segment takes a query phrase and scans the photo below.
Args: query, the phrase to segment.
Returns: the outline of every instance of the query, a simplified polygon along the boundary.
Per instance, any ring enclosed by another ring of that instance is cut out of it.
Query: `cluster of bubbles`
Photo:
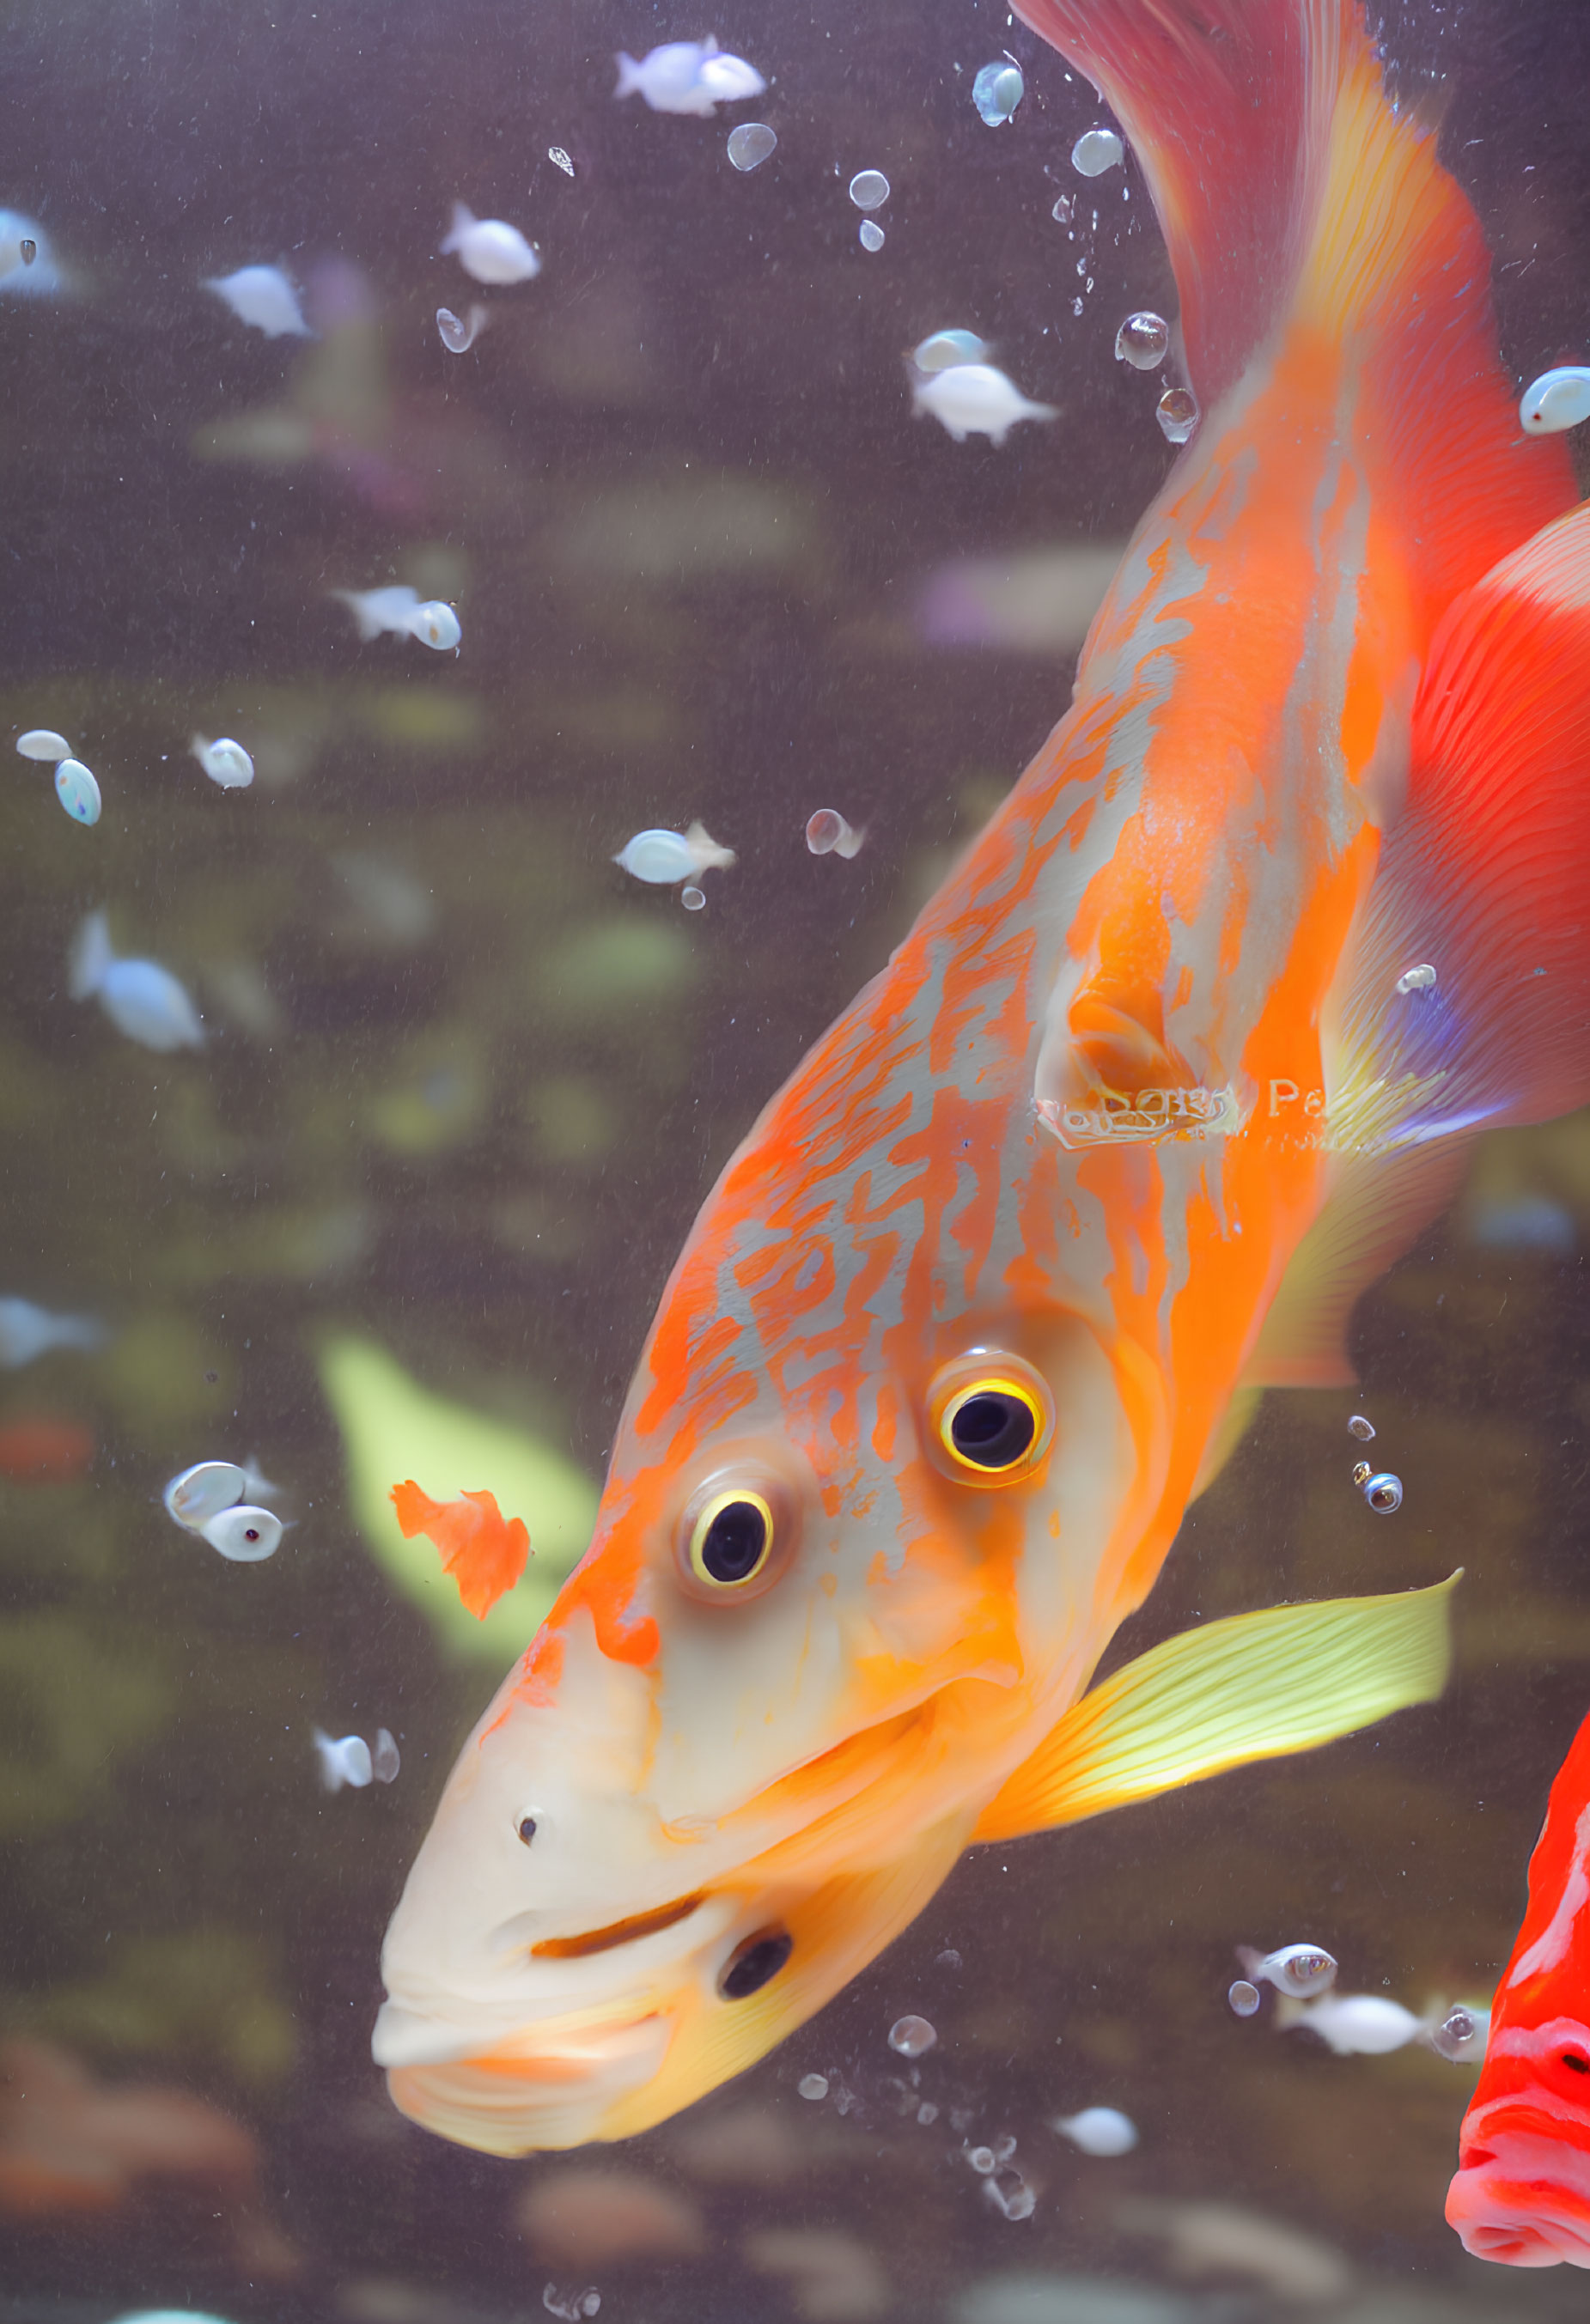
[[[875,211],[888,200],[891,190],[890,181],[884,173],[875,169],[866,169],[853,174],[848,186],[849,198],[855,206],[864,213]],[[863,217],[857,235],[864,249],[874,254],[883,247],[885,237],[883,230],[870,214]]]
[[[401,1771],[401,1757],[396,1741],[387,1728],[379,1729],[373,1747],[356,1733],[333,1738],[318,1727],[311,1730],[324,1788],[334,1794],[346,1786],[356,1789],[367,1788],[373,1781],[390,1784]]]
[[[97,781],[89,769],[73,755],[71,745],[64,736],[53,730],[34,727],[20,734],[15,748],[25,760],[55,766],[54,786],[60,806],[72,820],[85,826],[98,823],[103,802]]]
[[[259,1562],[271,1557],[281,1544],[284,1528],[281,1520],[268,1508],[244,1496],[271,1489],[254,1471],[226,1461],[205,1461],[190,1467],[167,1482],[162,1497],[168,1514],[186,1531],[199,1535],[225,1559],[236,1563]]]
[[[542,2304],[547,2312],[562,2320],[562,2324],[581,2324],[581,2320],[594,2318],[598,2314],[602,2303],[600,2292],[595,2287],[587,2287],[579,2291],[560,2294],[555,2284],[549,2282],[543,2287]]]
[[[1378,1514],[1391,1514],[1400,1508],[1404,1496],[1400,1479],[1391,1471],[1375,1469],[1372,1462],[1361,1460],[1354,1464],[1351,1472],[1352,1482],[1361,1490],[1369,1507]],[[1373,1425],[1364,1415],[1354,1415],[1347,1422],[1349,1433],[1360,1441],[1372,1441],[1377,1434]]]

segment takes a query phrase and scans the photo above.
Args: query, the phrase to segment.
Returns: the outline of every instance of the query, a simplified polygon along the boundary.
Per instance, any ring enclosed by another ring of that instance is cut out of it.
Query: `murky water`
[[[906,1938],[746,2080],[624,2150],[508,2164],[447,2147],[394,2115],[367,2054],[382,1930],[458,1742],[535,1616],[528,1598],[476,1635],[424,1563],[403,1577],[371,1510],[439,1397],[529,1439],[560,1513],[537,1544],[572,1554],[647,1319],[699,1197],[766,1096],[897,938],[1066,704],[1073,655],[1120,543],[1173,456],[1153,419],[1161,381],[1113,358],[1125,315],[1175,311],[1168,269],[1134,166],[1083,180],[1069,158],[1098,105],[1024,29],[969,0],[717,21],[772,85],[713,121],[614,102],[612,54],[712,29],[623,5],[16,0],[0,198],[45,230],[60,295],[0,294],[6,651],[0,724],[58,728],[99,782],[101,821],[75,828],[37,763],[7,773],[1,1074],[10,1225],[1,1292],[106,1325],[104,1346],[56,1348],[0,1379],[0,2316],[96,2324],[133,2308],[199,2308],[243,2324],[446,2324],[595,2312],[619,2324],[926,2317],[971,2324],[1144,2324],[1314,2311],[1361,2321],[1580,2313],[1580,2279],[1468,2262],[1440,2218],[1470,2074],[1422,2049],[1348,2059],[1227,2006],[1238,1942],[1327,1944],[1351,1991],[1484,2000],[1511,1939],[1546,1787],[1590,1692],[1581,1513],[1589,1419],[1580,1256],[1590,1207],[1590,1122],[1494,1139],[1456,1210],[1364,1304],[1357,1394],[1272,1395],[1111,1661],[1203,1614],[1429,1580],[1464,1563],[1459,1677],[1443,1702],[1305,1760],[1254,1768],[1053,1838],[973,1853]],[[1558,9],[1430,5],[1392,23],[1395,55],[1447,72],[1447,141],[1493,233],[1508,351],[1521,373],[1585,355],[1585,32]],[[1025,396],[1058,409],[994,447],[912,414],[904,355],[944,327],[977,332]],[[162,963],[203,1015],[204,1047],[154,1054],[67,988],[74,935],[100,908],[117,954]],[[201,1458],[257,1461],[289,1533],[268,1563],[227,1563],[165,1516],[163,1482]],[[634,832],[698,819],[738,862],[701,874],[698,911],[610,862]],[[544,262],[534,281],[482,289],[439,251],[455,199],[521,227]],[[334,593],[402,586],[458,609],[458,653],[359,630]],[[248,264],[283,267],[317,335],[264,337],[199,284]],[[329,1794],[319,1782],[314,1730],[397,1738],[397,1779]],[[1382,1520],[1351,1487],[1355,1409],[1406,1499]],[[971,78],[1008,48],[1026,79],[1016,118],[985,127]],[[1090,2155],[1050,2126],[1089,2107],[1123,2110],[1138,2144]],[[255,781],[223,791],[190,752],[194,733],[241,742]],[[759,117],[779,143],[751,171],[730,164],[728,128]],[[890,180],[871,252],[847,186],[869,168]],[[819,809],[866,835],[855,856],[806,844]],[[435,317],[479,303],[486,327],[455,355]],[[349,1361],[382,1390],[327,1401]]]

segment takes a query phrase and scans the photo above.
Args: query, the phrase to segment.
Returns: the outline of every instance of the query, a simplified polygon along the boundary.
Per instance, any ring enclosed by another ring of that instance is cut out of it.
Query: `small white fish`
[[[452,310],[445,307],[437,309],[436,318],[439,334],[447,350],[457,355],[469,351],[489,322],[489,309],[478,303],[473,303],[462,319]]]
[[[259,264],[242,267],[226,277],[207,278],[200,285],[221,298],[241,321],[259,330],[269,338],[285,335],[313,336],[302,313],[297,290],[283,270],[274,266]]]
[[[69,1349],[91,1352],[105,1345],[109,1336],[106,1327],[93,1317],[53,1313],[24,1298],[0,1296],[0,1367],[21,1369],[52,1349]]]
[[[1248,1978],[1255,1983],[1269,1981],[1279,1992],[1298,1999],[1321,1994],[1333,1985],[1339,1967],[1334,1957],[1316,1943],[1297,1942],[1262,1955],[1255,1948],[1242,1946],[1235,1948]]]
[[[619,99],[638,92],[652,110],[671,114],[706,117],[721,103],[735,102],[763,94],[767,82],[745,60],[721,51],[715,36],[699,42],[671,42],[654,47],[639,61],[625,51],[617,54],[618,79],[615,94]]]
[[[1283,1994],[1278,2004],[1275,2023],[1279,2031],[1301,2027],[1319,2036],[1337,2055],[1380,2055],[1395,2051],[1430,2031],[1427,2021],[1386,1997],[1367,1994],[1344,1995],[1328,1994],[1314,2001],[1295,2000]]]
[[[390,1730],[383,1727],[378,1730],[372,1754],[372,1769],[374,1780],[388,1784],[395,1780],[401,1770],[401,1756],[396,1742]]]
[[[922,374],[936,374],[953,367],[982,364],[990,351],[989,346],[971,331],[960,328],[949,328],[931,333],[912,350],[911,361]]]
[[[19,754],[36,762],[56,764],[72,756],[71,746],[65,737],[53,730],[42,729],[30,729],[19,735],[15,746]]]
[[[441,254],[456,254],[467,273],[478,282],[501,286],[512,285],[532,279],[541,271],[541,258],[518,228],[501,219],[478,219],[463,202],[454,201],[450,229],[439,247]]]
[[[361,639],[368,641],[383,633],[413,637],[436,650],[446,650],[459,645],[462,630],[453,608],[444,601],[420,601],[416,590],[404,584],[360,592],[338,589],[329,593],[348,606],[357,621]]]
[[[245,788],[252,784],[254,775],[254,761],[247,751],[235,740],[226,737],[213,741],[196,732],[190,738],[190,750],[211,781],[224,789]]]
[[[714,843],[698,820],[692,823],[685,834],[660,828],[647,829],[633,836],[613,860],[631,875],[648,884],[671,885],[700,874],[709,868],[731,868],[736,861],[735,853]]]
[[[102,798],[97,782],[91,770],[75,757],[69,756],[60,761],[55,770],[54,787],[59,802],[69,817],[80,825],[89,826],[98,823],[102,810]]]
[[[186,990],[171,973],[153,961],[117,956],[111,948],[106,915],[101,911],[89,914],[79,927],[69,961],[68,991],[74,1001],[96,997],[113,1022],[127,1037],[155,1051],[169,1052],[184,1047],[203,1047],[206,1038],[202,1022]]]
[[[985,364],[954,363],[915,384],[914,410],[931,413],[957,444],[972,434],[985,434],[996,447],[1003,445],[1011,428],[1023,420],[1048,420],[1058,417],[1057,408],[1028,400],[1003,371]]]
[[[1527,432],[1540,434],[1561,432],[1590,420],[1590,366],[1561,366],[1542,374],[1525,389],[1520,403],[1520,421]]]
[[[806,844],[812,854],[818,856],[833,853],[846,860],[854,858],[864,842],[865,831],[856,831],[838,811],[829,808],[817,810],[809,819],[805,827]]]
[[[234,1463],[221,1461],[207,1461],[196,1463],[170,1480],[163,1489],[162,1499],[169,1515],[187,1530],[198,1532],[213,1517],[240,1502],[248,1488],[244,1470]]]
[[[345,1784],[356,1788],[367,1787],[373,1779],[373,1762],[369,1747],[356,1733],[333,1739],[317,1726],[312,1731],[316,1751],[319,1755],[321,1780],[328,1792],[337,1793]]]
[[[31,296],[49,296],[61,289],[61,278],[54,262],[50,240],[36,221],[13,210],[0,208],[0,292]]]
[[[1082,2152],[1094,2157],[1115,2157],[1132,2151],[1140,2141],[1136,2126],[1124,2113],[1108,2107],[1091,2107],[1073,2116],[1056,2118],[1050,2126],[1071,2141]]]
[[[270,1558],[279,1546],[284,1531],[281,1521],[267,1508],[245,1503],[224,1509],[206,1520],[197,1530],[209,1545],[229,1562],[252,1563]]]

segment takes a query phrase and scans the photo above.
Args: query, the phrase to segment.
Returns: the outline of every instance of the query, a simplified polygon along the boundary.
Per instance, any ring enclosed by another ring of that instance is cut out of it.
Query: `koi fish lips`
[[[1526,2268],[1564,2264],[1590,2269],[1590,2152],[1562,2138],[1558,2123],[1547,2134],[1539,2111],[1526,2106],[1496,2110],[1483,2126],[1483,2141],[1465,2141],[1461,2165],[1449,2188],[1445,2215],[1471,2256]]]

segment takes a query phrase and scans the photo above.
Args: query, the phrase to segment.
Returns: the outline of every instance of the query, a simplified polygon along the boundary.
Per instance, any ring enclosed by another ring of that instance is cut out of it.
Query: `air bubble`
[[[917,2107],[916,2119],[920,2126],[928,2126],[937,2120],[940,2107],[929,2101],[924,2101]]]
[[[680,901],[684,909],[690,912],[698,912],[704,908],[707,901],[704,890],[693,884],[688,884],[680,890]]]
[[[993,2173],[997,2167],[997,2159],[992,2148],[985,2144],[966,2149],[966,2160],[969,2166],[975,2172],[985,2177]]]
[[[1364,1415],[1354,1415],[1348,1419],[1347,1427],[1351,1434],[1361,1441],[1369,1441],[1374,1439],[1376,1433],[1374,1426]]]
[[[38,245],[36,240],[32,237],[23,236],[20,241],[18,245],[20,256],[23,266],[30,266],[36,261]]]
[[[962,1957],[958,1951],[953,1949],[948,1949],[936,1956],[936,1965],[949,1969],[959,1970],[963,1966]]]
[[[41,763],[58,763],[71,757],[71,746],[63,736],[53,730],[31,728],[17,737],[15,747],[21,756]]]
[[[820,2101],[827,2097],[829,2086],[827,2078],[823,2074],[813,2072],[803,2076],[797,2084],[798,2093],[802,2098],[812,2101]]]
[[[881,207],[889,198],[891,190],[890,182],[883,173],[876,170],[864,170],[853,176],[848,188],[849,198],[855,207],[864,211],[872,211]]]
[[[571,179],[575,176],[575,164],[566,150],[556,144],[548,148],[548,158],[565,174]]]
[[[447,307],[439,308],[436,313],[437,327],[444,346],[450,352],[461,355],[476,343],[487,320],[487,309],[477,303],[470,306],[467,318],[461,318]]]
[[[1032,2215],[1036,2201],[1035,2193],[1020,2171],[1007,2166],[984,2180],[983,2190],[985,2198],[1006,2219],[1015,2221],[1024,2220]]]
[[[863,248],[870,254],[875,254],[884,246],[885,237],[884,230],[870,218],[863,219],[858,231],[858,237]]]
[[[899,2054],[913,2059],[923,2055],[936,2045],[938,2039],[937,2031],[929,2022],[920,2015],[901,2016],[890,2028],[888,2037],[889,2045]]]
[[[1071,157],[1073,167],[1083,176],[1095,179],[1123,161],[1124,144],[1117,132],[1108,127],[1094,127],[1085,132],[1076,142]]]
[[[1489,2029],[1490,2013],[1458,2006],[1451,2010],[1444,2020],[1429,2032],[1429,2042],[1439,2054],[1453,2063],[1464,2062],[1483,2052]]]
[[[401,1771],[401,1757],[397,1744],[390,1730],[384,1727],[379,1729],[372,1753],[372,1769],[374,1779],[385,1785],[393,1782]]]
[[[1368,1481],[1373,1473],[1372,1464],[1368,1462],[1361,1461],[1354,1464],[1351,1471],[1351,1480],[1355,1487],[1362,1489]]]
[[[1228,1990],[1228,2003],[1234,2014],[1243,2018],[1250,2017],[1258,2011],[1262,1998],[1256,1986],[1245,1978],[1239,1978],[1232,1983]]]
[[[1393,1472],[1379,1472],[1367,1479],[1363,1487],[1364,1497],[1371,1508],[1381,1514],[1391,1514],[1400,1508],[1404,1497],[1401,1480]]]
[[[1065,194],[1056,199],[1051,210],[1051,217],[1058,224],[1069,225],[1073,219],[1075,208],[1075,196]]]
[[[810,853],[819,856],[833,853],[846,860],[853,859],[863,844],[864,833],[855,831],[836,809],[822,809],[815,812],[809,819],[805,828],[806,844]]]
[[[1179,446],[1189,439],[1197,428],[1199,417],[1198,404],[1191,391],[1183,387],[1171,387],[1163,392],[1156,408],[1156,418],[1163,434],[1169,442]]]
[[[778,144],[777,135],[768,125],[759,123],[744,123],[735,126],[729,134],[726,143],[727,158],[737,171],[747,173],[756,169],[772,154]]]
[[[1169,346],[1169,327],[1163,318],[1149,310],[1137,310],[1128,315],[1118,328],[1114,346],[1115,358],[1141,371],[1157,368],[1163,361]]]
[[[974,104],[983,122],[993,128],[1009,122],[1021,103],[1025,93],[1024,78],[1018,66],[1007,58],[982,67],[975,77],[972,93]]]
[[[1400,996],[1433,988],[1437,981],[1437,972],[1432,964],[1427,963],[1419,964],[1403,973],[1396,981],[1395,991]]]
[[[933,333],[918,344],[912,353],[911,360],[918,370],[929,374],[963,364],[984,363],[991,351],[988,344],[969,330],[952,328]]]

